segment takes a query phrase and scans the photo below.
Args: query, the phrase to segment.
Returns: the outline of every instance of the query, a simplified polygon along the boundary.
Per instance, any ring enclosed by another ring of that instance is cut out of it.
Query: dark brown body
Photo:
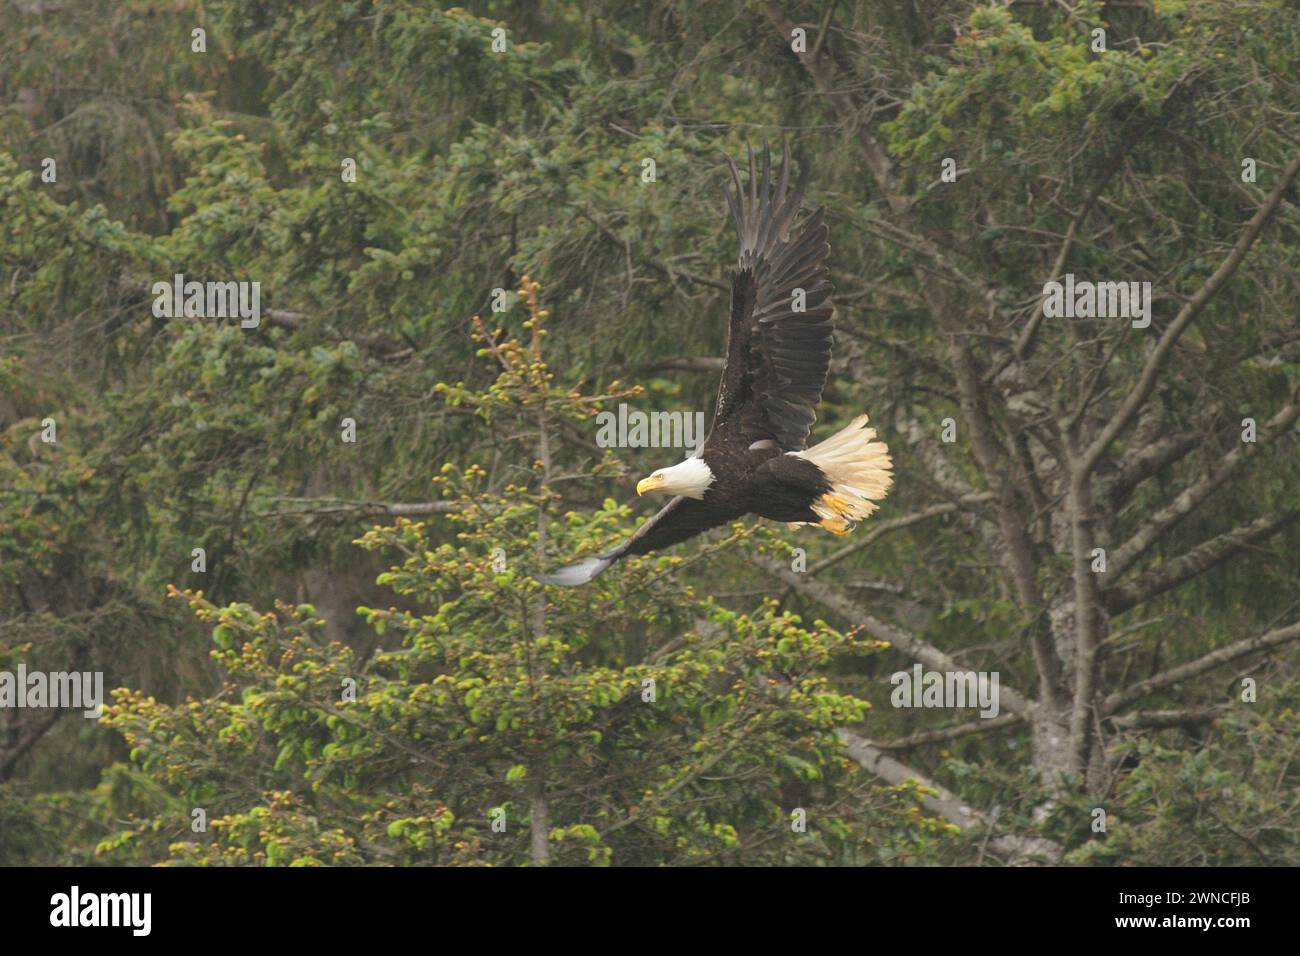
[[[830,489],[830,483],[813,463],[772,447],[749,449],[749,445],[724,441],[706,444],[702,457],[716,479],[701,499],[675,498],[670,502],[672,521],[655,523],[642,535],[633,536],[617,554],[644,554],[687,539],[708,529],[726,524],[749,513],[780,522],[816,522],[821,519],[810,508],[810,504]]]

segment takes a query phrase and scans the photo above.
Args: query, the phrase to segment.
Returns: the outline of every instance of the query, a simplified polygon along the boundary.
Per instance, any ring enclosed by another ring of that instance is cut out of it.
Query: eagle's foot
[[[820,526],[836,535],[843,535],[852,531],[856,523],[853,512],[853,503],[846,498],[833,492],[826,492],[814,503],[813,510],[821,517]]]

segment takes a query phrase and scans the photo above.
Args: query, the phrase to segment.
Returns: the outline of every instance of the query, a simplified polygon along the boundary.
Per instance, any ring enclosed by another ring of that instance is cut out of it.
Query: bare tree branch
[[[898,628],[874,618],[850,598],[844,596],[824,584],[808,579],[807,574],[798,574],[789,570],[780,562],[762,555],[750,554],[748,560],[783,582],[799,593],[816,601],[848,621],[859,626],[868,634],[876,639],[889,642],[892,646],[934,670],[960,672],[969,670],[938,648]],[[999,684],[1001,709],[1024,714],[1031,711],[1034,705],[1032,700],[1004,684]]]
[[[1147,711],[1111,716],[1108,721],[1123,729],[1164,729],[1184,727],[1191,728],[1216,721],[1231,709],[1228,705],[1217,705],[1208,707]]]
[[[810,567],[806,573],[815,575],[844,559],[863,550],[885,533],[907,527],[925,520],[960,510],[962,504],[977,503],[991,500],[993,496],[991,492],[982,492],[964,496],[957,502],[947,502],[935,505],[910,514],[876,523],[861,539],[845,547]]]
[[[1113,478],[1105,488],[1105,495],[1112,509],[1118,509],[1138,485],[1180,459],[1203,441],[1203,432],[1197,429],[1172,435],[1145,446],[1132,455],[1128,456],[1118,475]]]
[[[873,741],[874,745],[882,750],[893,751],[909,749],[934,743],[939,743],[1000,729],[1020,724],[1024,721],[1024,715],[1017,713],[1007,713],[994,718],[971,721],[949,727],[915,733],[906,737],[883,741]]]
[[[1229,644],[1199,658],[1162,672],[1108,696],[1103,702],[1100,709],[1102,716],[1111,714],[1159,689],[1193,678],[1210,670],[1248,655],[1273,648],[1300,638],[1300,622],[1289,626]]]
[[[934,795],[922,797],[923,806],[964,830],[992,831],[994,822],[959,799],[955,795],[884,752],[870,742],[848,730],[842,729],[837,732],[849,756],[865,769],[889,783],[898,785],[910,780],[921,786],[934,791]],[[1009,857],[1013,863],[1052,862],[1060,858],[1062,850],[1058,845],[1047,839],[1005,835],[992,838],[989,843],[998,853]]]
[[[406,503],[390,503],[327,498],[304,498],[278,497],[273,500],[300,507],[283,510],[259,512],[262,517],[299,516],[305,517],[336,514],[353,514],[366,517],[380,515],[399,517],[423,516],[460,510],[460,503],[451,501],[441,501]]]
[[[1092,479],[1071,452],[1067,511],[1070,523],[1071,556],[1074,600],[1075,678],[1070,720],[1071,770],[1082,773],[1085,769],[1091,752],[1100,658],[1098,652],[1102,639],[1103,623],[1100,619],[1100,590],[1096,575],[1091,571],[1091,557],[1095,543],[1095,522]]]
[[[1282,409],[1267,423],[1258,430],[1256,443],[1242,443],[1222,458],[1218,464],[1199,480],[1183,489],[1168,505],[1155,513],[1127,540],[1109,554],[1107,571],[1103,577],[1103,582],[1117,580],[1148,548],[1197,507],[1219,487],[1248,459],[1271,440],[1286,433],[1300,417],[1300,392],[1296,399]]]
[[[1130,583],[1112,587],[1103,592],[1103,601],[1108,611],[1113,614],[1121,613],[1206,572],[1248,546],[1262,541],[1300,517],[1300,510],[1291,510],[1278,513],[1265,515],[1201,543],[1180,557],[1163,563]]]
[[[1280,203],[1284,194],[1300,173],[1300,154],[1297,154],[1283,171],[1276,186],[1251,218],[1229,254],[1215,271],[1187,301],[1162,335],[1146,361],[1137,383],[1081,458],[1080,469],[1084,475],[1090,473],[1106,450],[1142,406],[1155,387],[1159,372],[1181,335],[1223,286],[1235,273],[1256,239]]]

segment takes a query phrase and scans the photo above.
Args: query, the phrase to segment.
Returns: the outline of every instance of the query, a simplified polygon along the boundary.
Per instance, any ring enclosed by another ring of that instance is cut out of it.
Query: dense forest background
[[[0,2],[0,669],[102,671],[113,695],[98,721],[67,710],[0,709],[0,864],[1300,864],[1300,467],[1300,7],[1292,0],[689,2],[483,2],[456,9],[403,0],[293,2]],[[599,410],[712,412],[736,241],[723,205],[724,157],[766,140],[789,145],[830,225],[837,326],[835,359],[815,438],[866,409],[893,453],[897,483],[881,511],[846,538],[751,521],[613,569],[582,590],[543,589],[529,575],[622,539],[650,510],[631,488],[677,451],[597,446]],[[1000,713],[892,707],[890,675],[917,666],[1000,675]],[[155,316],[150,287],[174,276],[260,283],[262,323]],[[1152,321],[1045,315],[1042,288],[1063,276],[1152,284]]]

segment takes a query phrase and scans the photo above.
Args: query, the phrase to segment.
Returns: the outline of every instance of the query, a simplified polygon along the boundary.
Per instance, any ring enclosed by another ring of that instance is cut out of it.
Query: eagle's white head
[[[649,491],[658,491],[671,495],[679,495],[695,499],[701,499],[714,480],[714,475],[702,457],[691,457],[676,465],[657,470],[637,484],[637,495],[642,495]]]

